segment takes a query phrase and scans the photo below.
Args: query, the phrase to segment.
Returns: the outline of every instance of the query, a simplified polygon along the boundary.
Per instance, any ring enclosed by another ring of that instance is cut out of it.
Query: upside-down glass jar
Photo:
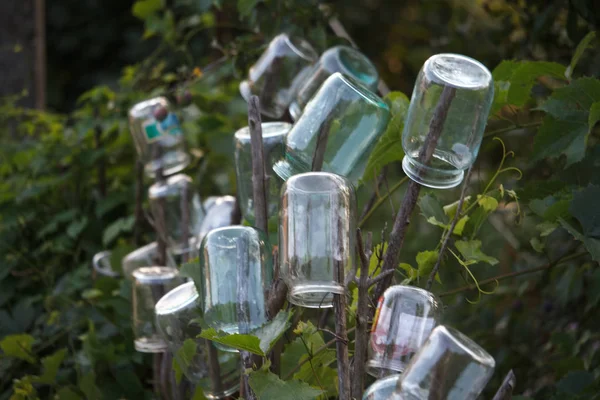
[[[285,34],[281,34],[273,38],[265,51],[254,65],[249,70],[248,78],[240,83],[240,91],[244,99],[248,102],[252,95],[258,96],[260,101],[260,110],[262,114],[275,119],[281,118],[289,106],[299,85],[305,78],[310,66],[317,62],[318,54],[309,43],[302,39]]]
[[[370,386],[367,388],[363,394],[362,400],[389,400],[392,396],[394,391],[401,376],[400,374],[395,374],[377,380]]]
[[[186,150],[184,137],[177,116],[172,111],[168,100],[163,97],[157,97],[136,104],[129,110],[129,126],[138,155],[145,167],[145,171],[148,176],[154,177],[158,169],[162,169],[162,175],[169,176],[182,170],[190,163],[190,158]]]
[[[443,325],[435,328],[409,364],[398,381],[394,393],[390,399],[397,400],[476,400],[493,374],[495,366],[495,361],[487,352],[471,339],[455,329]]]
[[[274,230],[276,229],[277,219],[277,212],[279,204],[279,198],[282,181],[272,172],[271,166],[283,156],[284,140],[292,125],[288,123],[277,122],[262,123],[262,133],[266,174],[269,177],[267,187],[267,205],[268,216],[273,220]],[[237,191],[242,215],[251,225],[254,224],[254,212],[252,168],[252,154],[250,134],[248,127],[244,127],[236,132],[234,136],[235,152],[234,154],[237,180]]]
[[[159,332],[166,343],[180,369],[192,384],[200,387],[208,399],[223,399],[233,394],[239,388],[239,354],[218,350],[210,341],[197,337],[202,332],[198,320],[202,318],[202,308],[199,296],[193,282],[187,282],[177,287],[166,294],[155,305],[156,322]]]
[[[362,176],[372,149],[386,129],[390,116],[389,107],[383,100],[360,83],[339,73],[334,73],[323,84],[308,104],[286,138],[285,157],[273,165],[273,169],[284,181],[297,174],[317,170],[334,173],[345,177],[356,185]]]
[[[431,57],[424,64],[417,78],[404,125],[402,140],[405,156],[402,163],[404,171],[412,180],[425,186],[442,189],[456,186],[463,180],[464,172],[474,163],[479,150],[494,95],[493,79],[489,70],[476,60],[458,54],[439,54]]]
[[[442,311],[441,302],[430,292],[416,287],[399,285],[388,288],[380,299],[372,327],[369,344],[369,359],[367,363],[367,371],[370,375],[380,378],[388,375],[402,372],[408,363],[435,327],[440,323]]]
[[[354,260],[356,215],[356,201],[354,189],[348,180],[338,175],[324,172],[312,172],[293,176],[282,187],[279,233],[279,252],[282,277],[288,287],[288,300],[295,305],[311,308],[326,308],[333,307],[333,294],[346,294],[344,283],[347,275],[351,271]]]
[[[267,322],[266,291],[269,287],[273,276],[272,249],[265,234],[251,227],[241,226],[231,226],[212,230],[204,237],[199,249],[200,256],[201,296],[205,321],[209,327],[229,333],[249,333]],[[230,347],[216,345],[224,351],[234,351]]]
[[[113,253],[110,251],[103,251],[94,255],[92,262],[93,268],[96,272],[102,276],[112,277],[115,278],[120,276],[120,273],[112,268],[111,258]]]
[[[301,84],[294,100],[289,107],[290,114],[294,120],[297,120],[308,102],[317,91],[326,79],[334,73],[339,72],[356,80],[362,83],[372,91],[376,91],[379,77],[376,67],[373,64],[368,58],[356,49],[346,46],[336,46],[325,51],[320,57],[318,62],[312,67],[308,76]]]
[[[124,256],[121,262],[122,269],[124,277],[133,281],[133,273],[136,269],[160,264],[157,241],[136,249]],[[177,265],[171,253],[167,249],[166,254],[165,266],[172,267],[176,267]]]
[[[133,303],[133,323],[134,345],[136,350],[140,352],[156,353],[165,351],[167,347],[165,342],[158,333],[155,321],[155,304],[168,292],[183,282],[176,268],[166,267],[152,266],[137,269],[132,273],[134,280],[132,301]]]

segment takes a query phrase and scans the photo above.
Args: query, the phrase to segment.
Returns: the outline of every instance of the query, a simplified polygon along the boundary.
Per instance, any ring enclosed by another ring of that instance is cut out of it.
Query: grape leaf
[[[471,240],[469,241],[456,241],[455,245],[466,261],[485,262],[491,265],[495,265],[499,262],[496,258],[489,256],[485,254],[481,251],[481,247],[482,243],[478,240]]]
[[[558,220],[561,225],[576,239],[582,242],[591,256],[595,261],[600,261],[600,240],[598,239],[587,237],[585,236],[574,227],[564,219],[560,218]]]
[[[600,101],[596,101],[591,105],[590,110],[588,121],[590,132],[600,120]]]
[[[586,50],[593,47],[592,44],[596,36],[596,32],[592,31],[587,34],[580,42],[577,47],[573,55],[570,63],[565,72],[565,76],[569,79],[571,79],[574,70],[581,57]]]
[[[41,383],[49,384],[53,384],[55,382],[59,367],[62,362],[67,354],[67,350],[64,348],[57,351],[51,355],[43,358],[42,360],[43,370],[43,374],[39,377],[35,377],[34,381]]]
[[[588,237],[592,237],[600,239],[600,214],[598,211],[598,202],[600,198],[600,186],[591,185],[581,191],[576,193],[575,194],[572,201],[570,202],[569,211],[580,223],[583,228],[583,234]]]
[[[14,335],[5,336],[0,343],[0,347],[6,356],[17,358],[28,362],[32,364],[36,364],[36,360],[32,352],[32,345],[35,340],[33,336],[26,334],[18,334]]]
[[[423,251],[418,253],[416,257],[416,261],[418,266],[418,276],[423,277],[429,275],[433,268],[437,260],[439,253],[436,249],[432,251]]]
[[[405,118],[409,104],[409,99],[402,92],[391,92],[384,98],[390,107],[391,117],[386,130],[377,143],[370,155],[363,176],[363,181],[368,181],[374,178],[384,166],[392,162],[402,160],[404,156],[402,144],[402,134]]]
[[[257,371],[252,371],[249,376],[249,382],[250,386],[257,396],[259,400],[279,399],[300,400],[312,400],[324,392],[312,387],[306,383],[295,380],[283,381],[276,375],[268,371],[259,370]]]
[[[418,202],[421,213],[427,220],[431,224],[439,226],[444,227],[449,223],[449,219],[444,210],[439,202],[434,196],[428,194],[421,197]]]
[[[132,14],[138,18],[142,20],[146,19],[156,12],[164,8],[164,4],[163,0],[139,0],[134,3],[132,10]]]

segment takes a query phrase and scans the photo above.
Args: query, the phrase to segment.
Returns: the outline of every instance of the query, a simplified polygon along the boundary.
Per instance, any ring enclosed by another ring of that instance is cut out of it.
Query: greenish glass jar
[[[285,157],[273,165],[273,170],[285,181],[294,175],[315,170],[330,172],[346,177],[356,185],[362,176],[371,151],[385,130],[390,118],[390,111],[388,106],[382,99],[360,83],[339,73],[333,73],[323,84],[307,105],[304,111],[286,138]]]

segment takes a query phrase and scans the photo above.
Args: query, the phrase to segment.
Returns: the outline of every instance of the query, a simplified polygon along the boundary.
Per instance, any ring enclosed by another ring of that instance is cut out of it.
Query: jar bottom
[[[375,360],[369,360],[366,365],[366,372],[370,375],[378,379],[380,379],[389,376],[389,375],[402,373],[406,367],[407,363],[401,361],[389,362],[385,363]]]
[[[329,308],[333,307],[333,294],[344,294],[344,288],[338,285],[324,284],[301,284],[291,287],[288,293],[288,300],[295,305],[308,308]]]
[[[217,393],[206,392],[206,390],[204,393],[207,399],[212,400],[218,400],[227,398],[235,393],[239,390],[239,380],[238,378],[238,383],[234,386]]]
[[[415,182],[428,187],[436,189],[446,189],[455,187],[461,183],[464,177],[464,171],[459,169],[449,170],[442,170],[424,166],[408,156],[404,156],[402,163],[402,167],[407,176]]]
[[[134,343],[135,350],[139,352],[150,353],[161,353],[167,351],[167,345],[161,338],[155,337],[143,337],[135,340]]]

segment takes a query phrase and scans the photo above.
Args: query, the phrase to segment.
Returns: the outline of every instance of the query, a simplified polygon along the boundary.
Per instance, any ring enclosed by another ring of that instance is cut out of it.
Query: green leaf
[[[537,228],[540,232],[540,236],[543,237],[549,236],[551,233],[555,231],[558,226],[558,224],[554,222],[550,222],[546,221],[540,224],[536,225],[536,230]]]
[[[594,260],[600,262],[600,240],[594,238],[586,237],[570,224],[565,220],[559,217],[558,222],[576,239],[582,242],[591,256]]]
[[[530,239],[530,243],[532,247],[535,251],[542,254],[545,247],[544,243],[543,243],[536,237],[532,237],[534,238]]]
[[[459,237],[463,233],[465,226],[469,219],[469,215],[465,215],[457,221],[457,222],[454,229],[453,234],[459,235]]]
[[[81,396],[68,387],[62,387],[57,393],[55,399],[58,400],[82,400]]]
[[[499,261],[493,257],[485,255],[481,250],[481,246],[482,244],[480,240],[472,240],[468,241],[456,241],[455,244],[456,247],[459,251],[466,261],[485,262],[491,265],[496,265]]]
[[[260,347],[264,354],[268,353],[274,345],[290,326],[289,320],[293,314],[293,311],[287,311],[281,310],[274,319],[262,326],[253,333],[260,339]]]
[[[238,0],[237,3],[237,8],[239,13],[241,17],[245,17],[249,16],[252,11],[256,6],[259,2],[264,1],[262,0]]]
[[[180,276],[190,278],[194,282],[196,289],[198,293],[202,293],[202,278],[201,271],[199,265],[199,259],[197,258],[183,264],[180,269]]]
[[[79,236],[80,233],[84,230],[88,223],[88,221],[87,217],[83,217],[82,219],[74,221],[67,227],[67,235],[72,238],[75,239]]]
[[[594,375],[589,372],[585,371],[571,371],[562,379],[555,386],[561,391],[565,393],[576,395],[583,392],[584,390],[594,382]]]
[[[32,345],[35,340],[33,336],[26,334],[7,335],[0,343],[0,348],[6,356],[20,359],[28,362],[34,365],[37,361],[32,352]]]
[[[580,223],[583,228],[583,234],[588,237],[592,237],[600,239],[600,213],[597,208],[600,204],[600,186],[590,185],[583,190],[575,193],[572,201],[570,202],[569,211]]]
[[[439,253],[436,249],[432,251],[423,251],[418,253],[416,257],[417,266],[418,272],[418,276],[422,277],[426,276],[430,274],[437,260]]]
[[[183,344],[177,351],[176,357],[174,357],[173,362],[177,364],[179,368],[180,373],[187,370],[192,364],[197,351],[197,344],[195,340],[191,338],[186,338]],[[179,383],[181,376],[181,374],[176,382]]]
[[[122,233],[131,231],[135,222],[135,216],[129,216],[131,217],[121,218],[114,222],[105,229],[103,233],[103,245],[107,246],[114,240]]]
[[[62,348],[53,354],[42,359],[43,370],[43,374],[38,378],[35,381],[46,384],[54,384],[55,382],[58,371],[60,365],[63,361],[67,353],[67,349]]]
[[[102,400],[102,394],[100,390],[97,386],[95,382],[95,375],[92,371],[81,378],[79,382],[79,387],[84,394],[85,394],[86,400]]]
[[[454,218],[455,215],[459,204],[460,200],[458,200],[450,204],[443,206],[443,211],[446,216],[450,219]],[[463,212],[468,206],[470,202],[471,198],[471,196],[466,196],[463,200],[463,202],[461,212]]]
[[[202,388],[201,385],[197,385],[193,396],[192,399],[193,400],[208,400],[208,398],[206,397]]]
[[[566,79],[571,79],[574,70],[581,57],[586,50],[593,47],[592,45],[596,36],[596,32],[592,31],[587,34],[580,42],[577,47],[573,55],[570,63],[565,72]]]
[[[290,400],[313,400],[324,392],[320,390],[312,387],[306,383],[295,380],[283,381],[276,375],[268,371],[260,370],[256,371],[252,371],[249,376],[249,382],[250,386],[257,396],[259,400],[283,399]]]
[[[590,110],[588,121],[588,122],[589,127],[590,133],[600,119],[600,101],[596,101],[591,105]]]
[[[142,20],[146,20],[148,18],[153,14],[163,9],[164,5],[163,0],[139,0],[134,3],[132,10],[132,14],[136,17]]]
[[[478,196],[478,204],[487,212],[492,212],[496,210],[498,206],[498,201],[494,198],[490,196],[484,195],[483,196],[479,195]]]
[[[427,220],[428,223],[439,226],[445,228],[450,222],[441,205],[437,199],[433,195],[428,194],[421,197],[418,202],[421,213]]]
[[[384,133],[379,140],[369,157],[363,176],[363,181],[368,181],[375,178],[380,171],[384,166],[393,162],[402,160],[404,156],[402,144],[402,133],[404,126],[404,122],[409,103],[409,99],[402,92],[391,92],[384,98],[390,107],[391,118]]]

